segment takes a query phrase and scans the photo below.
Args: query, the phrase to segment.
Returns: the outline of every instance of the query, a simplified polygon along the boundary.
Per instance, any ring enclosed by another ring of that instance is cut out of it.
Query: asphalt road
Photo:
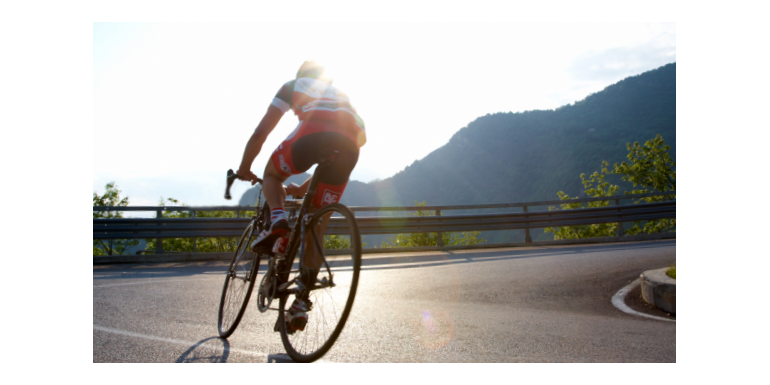
[[[365,255],[358,292],[351,316],[339,340],[321,361],[332,362],[676,362],[676,323],[649,319],[624,313],[611,304],[611,296],[637,278],[642,271],[675,264],[676,240],[637,243],[398,254]],[[272,331],[276,312],[258,313],[253,301],[236,332],[227,340],[218,338],[216,318],[226,264],[219,262],[93,266],[93,362],[288,362],[279,334]],[[637,310],[645,311],[632,297],[626,302]]]

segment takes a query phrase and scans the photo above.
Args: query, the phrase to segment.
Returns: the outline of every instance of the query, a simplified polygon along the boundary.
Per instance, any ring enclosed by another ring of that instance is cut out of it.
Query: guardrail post
[[[529,243],[529,244],[533,243],[530,233],[530,229],[528,228],[529,227],[525,228],[525,243]],[[526,213],[528,212],[527,206],[523,206],[523,212]],[[525,218],[529,217],[525,215]]]
[[[625,236],[625,235],[622,222],[617,222],[618,224],[618,236],[622,237]],[[615,201],[615,205],[618,206],[620,205],[619,200],[620,199],[616,199]]]
[[[197,238],[195,237],[194,236],[192,241],[193,243],[193,253],[197,252]],[[196,218],[196,211],[194,210],[192,210],[191,215],[192,213],[192,218]]]
[[[156,249],[155,254],[164,254],[162,239],[163,238],[156,238]],[[162,210],[157,210],[156,213],[156,217],[158,220],[162,219]],[[161,224],[159,221],[158,225],[161,226]]]
[[[437,246],[442,247],[444,247],[443,237],[443,233],[442,232],[438,232],[437,235],[438,237],[437,242]],[[436,216],[441,216],[441,210],[436,210]]]

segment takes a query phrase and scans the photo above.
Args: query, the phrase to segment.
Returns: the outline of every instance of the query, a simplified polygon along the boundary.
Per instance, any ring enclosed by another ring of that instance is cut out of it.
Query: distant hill
[[[563,191],[573,196],[582,191],[579,174],[598,171],[603,160],[613,163],[624,161],[627,154],[626,143],[652,139],[659,133],[672,148],[671,155],[676,160],[676,64],[672,63],[657,69],[627,78],[579,101],[552,110],[489,114],[478,118],[458,131],[448,143],[389,178],[371,183],[351,181],[341,202],[353,206],[412,205],[414,201],[425,201],[430,205],[505,203],[558,199],[557,191]],[[621,186],[621,192],[631,187],[618,179],[607,179]]]

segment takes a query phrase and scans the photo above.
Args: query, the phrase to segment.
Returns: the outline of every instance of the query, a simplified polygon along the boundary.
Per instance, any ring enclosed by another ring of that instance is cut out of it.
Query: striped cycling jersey
[[[313,78],[300,78],[288,82],[281,87],[271,104],[279,109],[284,113],[292,109],[301,121],[310,121],[314,120],[331,121],[340,127],[350,131],[355,134],[359,148],[366,142],[365,124],[351,104],[347,95],[336,87]]]

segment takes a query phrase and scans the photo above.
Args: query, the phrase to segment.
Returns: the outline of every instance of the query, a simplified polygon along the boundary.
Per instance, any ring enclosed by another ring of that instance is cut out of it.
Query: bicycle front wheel
[[[307,322],[302,330],[296,329],[288,321],[288,314],[296,295],[281,295],[278,324],[283,344],[289,356],[297,362],[311,362],[317,360],[330,349],[341,333],[351,311],[357,288],[361,264],[361,239],[354,215],[346,206],[339,204],[330,204],[317,211],[306,227],[306,237],[317,237],[317,243],[311,238],[304,248],[303,260],[305,267],[310,267],[317,271],[317,277],[306,298],[311,303],[307,312]],[[291,268],[289,280],[297,278],[301,271],[299,258],[293,258],[294,264]],[[320,234],[327,219],[328,225],[322,238],[314,234]]]
[[[219,335],[223,338],[227,338],[234,332],[242,318],[248,304],[259,269],[260,255],[250,250],[250,244],[258,235],[254,228],[254,221],[246,229],[238,242],[236,250],[227,272],[225,280],[218,313],[218,327]]]

